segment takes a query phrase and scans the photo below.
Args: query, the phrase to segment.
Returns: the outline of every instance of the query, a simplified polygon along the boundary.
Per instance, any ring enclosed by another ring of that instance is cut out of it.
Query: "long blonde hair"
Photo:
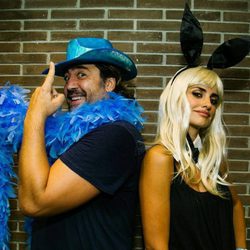
[[[198,66],[200,67],[186,69],[172,78],[162,93],[160,98],[158,124],[157,133],[155,142],[164,145],[173,155],[173,156],[180,166],[178,171],[187,183],[197,183],[196,175],[198,166],[201,170],[201,175],[200,179],[208,191],[216,195],[222,196],[223,195],[218,188],[218,183],[225,185],[228,185],[225,179],[228,171],[226,170],[222,177],[219,172],[221,165],[226,157],[226,137],[222,121],[222,111],[223,85],[221,80],[215,72],[206,68]],[[189,126],[190,112],[191,114],[190,106],[186,96],[187,89],[191,86],[198,84],[204,84],[212,88],[216,87],[219,98],[219,103],[216,110],[215,115],[210,125],[206,129],[201,129],[199,134],[202,142],[202,148],[200,152],[197,166],[192,160],[191,150],[186,138]]]

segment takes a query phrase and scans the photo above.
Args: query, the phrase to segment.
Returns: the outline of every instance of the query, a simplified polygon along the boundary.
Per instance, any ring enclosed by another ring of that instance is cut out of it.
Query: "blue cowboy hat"
[[[121,71],[122,79],[126,81],[130,80],[136,77],[137,73],[136,67],[134,63],[127,55],[116,49],[112,45],[108,40],[100,38],[75,38],[77,39],[70,40],[67,49],[66,61],[61,62],[55,65],[55,75],[60,76],[64,76],[66,70],[73,66],[83,64],[87,64],[104,63],[113,65],[118,67]],[[42,74],[47,74],[49,69],[47,69],[42,72]]]

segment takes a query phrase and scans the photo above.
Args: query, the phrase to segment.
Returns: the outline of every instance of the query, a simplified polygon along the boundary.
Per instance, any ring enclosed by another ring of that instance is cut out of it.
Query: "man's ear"
[[[112,77],[110,77],[106,79],[105,84],[105,88],[106,92],[110,92],[114,90],[116,85],[116,79]]]

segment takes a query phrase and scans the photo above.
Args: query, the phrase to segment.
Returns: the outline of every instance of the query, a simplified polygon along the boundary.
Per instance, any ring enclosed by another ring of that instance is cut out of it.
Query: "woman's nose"
[[[203,106],[207,108],[208,109],[210,109],[212,104],[211,105],[211,101],[210,97],[204,97],[203,102]]]

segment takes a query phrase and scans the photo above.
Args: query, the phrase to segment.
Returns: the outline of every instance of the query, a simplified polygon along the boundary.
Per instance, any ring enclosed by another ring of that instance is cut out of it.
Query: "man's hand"
[[[54,113],[63,103],[64,99],[65,99],[63,94],[59,94],[54,88],[52,85],[54,81],[55,67],[53,62],[51,62],[50,65],[49,71],[44,82],[41,87],[37,88],[32,95],[27,113],[28,118],[38,119],[39,118],[44,120],[50,115]]]

